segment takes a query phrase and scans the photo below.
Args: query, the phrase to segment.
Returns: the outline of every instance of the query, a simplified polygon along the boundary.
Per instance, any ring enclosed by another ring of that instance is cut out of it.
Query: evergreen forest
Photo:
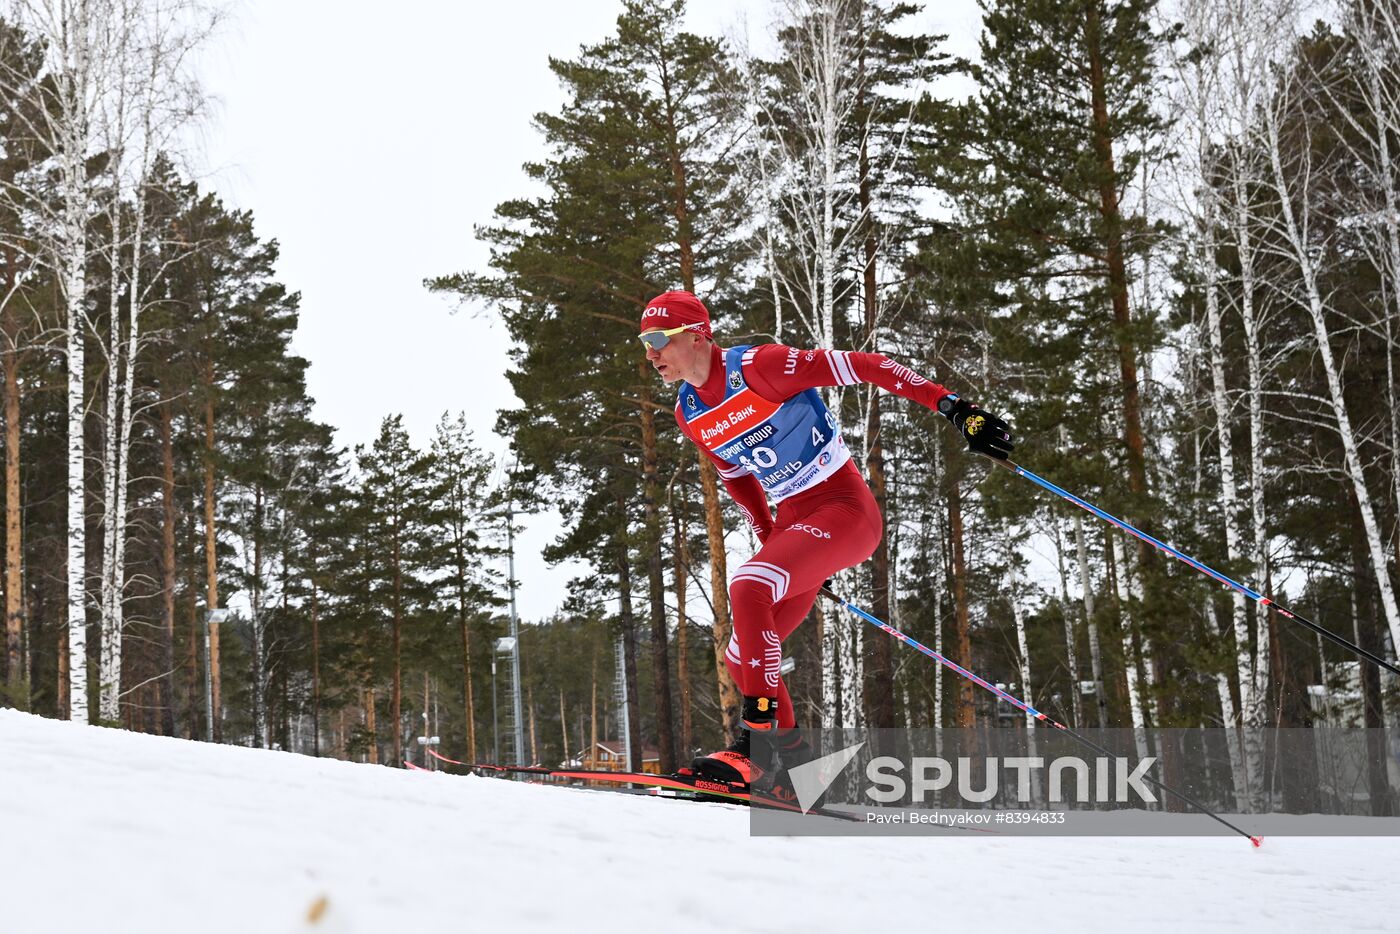
[[[690,32],[684,0],[620,0],[614,30],[547,62],[565,103],[533,117],[540,149],[475,235],[491,248],[486,266],[443,270],[423,287],[503,325],[512,340],[508,377],[518,400],[491,425],[470,425],[447,398],[434,436],[414,440],[391,412],[374,442],[345,450],[313,415],[304,359],[293,351],[300,297],[276,275],[277,238],[195,180],[176,144],[202,106],[186,67],[209,30],[197,7],[11,4],[0,20],[0,355],[3,368],[5,650],[0,656],[0,705],[147,732],[395,765],[424,762],[419,735],[456,760],[556,764],[623,736],[669,771],[733,731],[739,698],[722,662],[731,626],[726,579],[758,546],[708,461],[675,430],[674,401],[635,340],[641,308],[660,291],[689,289],[710,307],[718,342],[882,352],[1009,420],[1017,462],[1392,663],[1400,640],[1400,387],[1400,7],[1388,0],[983,0],[976,55],[956,55],[919,5],[891,0],[786,0],[763,8],[763,32],[745,40]],[[978,456],[938,414],[862,385],[825,392],[885,515],[886,537],[873,558],[833,582],[846,598],[1073,728],[1400,726],[1400,686],[1384,670]],[[822,602],[785,646],[799,723],[813,727],[1037,727],[991,695]],[[551,509],[562,519],[545,558],[583,564],[550,618],[518,620],[520,722],[509,710],[512,522]],[[492,431],[509,440],[509,469],[485,453]]]

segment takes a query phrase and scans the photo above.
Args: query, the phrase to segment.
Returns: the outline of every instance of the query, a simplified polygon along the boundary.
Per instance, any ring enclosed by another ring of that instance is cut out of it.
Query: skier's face
[[[707,343],[703,337],[693,333],[683,332],[671,338],[664,346],[658,349],[648,344],[645,356],[667,385],[686,378],[692,373],[699,356],[709,356],[702,345]]]

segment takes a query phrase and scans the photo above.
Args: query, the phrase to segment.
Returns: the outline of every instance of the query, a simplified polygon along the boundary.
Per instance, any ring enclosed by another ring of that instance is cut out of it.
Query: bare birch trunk
[[[870,162],[867,142],[868,134],[862,134],[859,160],[861,213],[866,226],[863,244],[862,296],[865,316],[867,351],[878,352],[878,331],[879,313],[877,271],[877,243],[871,206],[873,200]],[[877,729],[889,729],[895,726],[893,665],[891,639],[879,639],[872,642],[863,656],[865,667],[863,688],[868,709],[867,726]],[[880,514],[884,516],[887,511],[887,488],[883,446],[880,389],[868,386],[866,434],[866,469],[871,489]],[[872,612],[878,619],[891,620],[889,535],[883,533],[871,558]],[[864,55],[862,51],[861,70],[864,75]]]
[[[1340,372],[1332,348],[1332,335],[1326,319],[1326,307],[1320,292],[1312,250],[1307,234],[1307,214],[1300,219],[1294,212],[1294,196],[1283,167],[1277,114],[1265,107],[1264,123],[1265,139],[1284,234],[1303,281],[1305,304],[1313,325],[1315,343],[1327,382],[1329,400],[1343,447],[1345,468],[1352,485],[1364,532],[1368,557],[1377,580],[1382,606],[1393,644],[1400,647],[1400,609],[1390,577],[1386,553],[1352,423],[1343,393]]]
[[[673,531],[674,582],[677,605],[677,672],[681,719],[680,728],[680,749],[682,760],[693,752],[693,718],[688,650],[687,580],[688,572],[688,551],[682,510],[672,507]]]
[[[1248,204],[1242,200],[1237,207],[1236,249],[1241,269],[1241,314],[1245,338],[1250,456],[1250,516],[1252,535],[1251,555],[1255,580],[1262,585],[1268,578],[1265,496],[1267,480],[1264,461],[1263,388],[1263,367],[1254,296],[1257,285],[1254,269],[1254,250],[1249,229]],[[1263,705],[1270,654],[1270,628],[1262,623],[1261,612],[1256,610],[1255,682],[1252,689],[1258,710],[1254,712],[1261,727],[1264,719]],[[1236,197],[1244,199],[1242,181],[1236,181],[1241,186]],[[1254,722],[1247,709],[1245,722]]]
[[[368,761],[372,764],[378,764],[379,760],[377,741],[376,710],[375,692],[374,687],[366,688],[364,693],[365,727],[369,736],[368,755]]]
[[[961,495],[957,477],[952,477],[949,482],[948,509],[953,578],[953,591],[958,657],[958,663],[968,670],[976,670],[971,654],[970,639],[970,619],[966,588],[966,566],[964,558],[964,532],[961,508]],[[973,693],[974,684],[969,680],[961,679],[959,683],[959,693],[956,708],[956,725],[963,729],[970,729],[975,726],[975,703]]]
[[[90,138],[91,51],[88,46],[90,26],[88,6],[80,3],[63,11],[63,45],[57,50],[62,59],[63,72],[58,77],[62,132],[59,156],[63,206],[62,279],[66,316],[67,388],[67,599],[69,716],[74,722],[88,723],[86,592],[85,411],[84,331],[88,322],[86,268],[88,253],[87,227],[90,193],[86,162]]]
[[[940,523],[934,523],[937,531],[935,571],[933,575],[934,609],[934,635],[935,651],[940,655],[944,655],[944,628],[942,616],[942,608],[947,578],[944,571],[948,559],[947,542]],[[933,726],[936,731],[944,728],[943,701],[943,664],[935,665],[934,676],[934,717]],[[940,485],[946,482],[941,444],[935,442],[933,446],[934,483]],[[935,732],[935,755],[941,755],[941,737]]]
[[[143,175],[138,181],[133,207],[135,215],[131,246],[132,258],[128,284],[128,314],[126,343],[123,354],[123,381],[121,389],[114,477],[115,506],[112,511],[113,529],[111,537],[112,561],[111,581],[112,587],[110,619],[115,639],[113,686],[120,686],[121,652],[126,590],[126,554],[134,375],[141,344],[141,261],[144,248],[146,199],[144,173],[148,159],[144,158],[139,168]]]
[[[1235,806],[1242,811],[1250,805],[1249,783],[1244,756],[1242,752],[1242,731],[1238,723],[1229,677],[1224,671],[1216,672],[1215,680],[1231,769],[1232,786],[1235,799]],[[1223,633],[1228,630],[1223,629],[1213,600],[1207,599],[1206,612],[1213,631]]]
[[[1201,264],[1205,279],[1205,299],[1212,382],[1211,400],[1215,416],[1224,530],[1227,562],[1233,567],[1241,557],[1240,534],[1238,524],[1239,500],[1236,482],[1230,411],[1225,374],[1226,364],[1217,286],[1217,268],[1214,255],[1214,213],[1208,196],[1201,228]],[[1252,727],[1261,726],[1264,714],[1261,695],[1256,689],[1259,676],[1250,647],[1249,622],[1244,594],[1234,590],[1232,594],[1232,622],[1244,725]]]
[[[1389,295],[1395,311],[1383,308],[1390,432],[1392,489],[1396,511],[1400,514],[1400,406],[1396,390],[1393,322],[1400,319],[1400,193],[1396,188],[1400,185],[1391,151],[1392,136],[1400,135],[1400,90],[1383,73],[1387,66],[1394,70],[1396,42],[1400,42],[1400,17],[1390,4],[1358,4],[1354,11],[1356,21],[1353,30],[1365,68],[1363,79],[1367,106],[1376,125],[1366,137],[1374,150],[1375,174],[1383,200],[1384,262],[1378,264],[1390,277]],[[1392,658],[1400,651],[1400,642],[1391,628]],[[1400,564],[1400,533],[1394,541],[1397,564]],[[1394,694],[1388,691],[1385,696],[1389,701]]]
[[[1017,640],[1021,695],[1030,706],[1036,706],[1032,688],[1030,663],[1025,620],[1020,598],[1019,577],[1017,572],[1014,553],[1008,539],[1005,544],[1008,559],[1009,577],[1008,599],[1011,605]],[[1026,711],[1025,719],[1027,755],[1033,759],[1037,757],[1036,716]],[[1031,801],[1025,804],[1033,804],[1040,800],[1040,788],[1039,771],[1032,769],[1031,774]]]
[[[1079,673],[1074,619],[1077,614],[1072,610],[1068,589],[1068,580],[1064,556],[1064,543],[1057,516],[1052,514],[1051,518],[1053,529],[1058,574],[1061,588],[1061,604],[1064,616],[1064,628],[1066,643],[1066,659],[1070,683],[1070,690],[1072,703],[1073,727],[1078,730],[1083,724],[1083,715],[1082,702],[1079,686]]]
[[[1077,559],[1090,653],[1091,671],[1095,686],[1095,702],[1098,727],[1102,729],[1107,725],[1107,706],[1100,639],[1095,614],[1095,603],[1093,587],[1088,566],[1086,545],[1081,514],[1075,512],[1074,519]]]
[[[798,23],[805,19],[803,46],[797,54],[805,56],[802,77],[806,81],[804,107],[813,121],[810,144],[818,172],[818,213],[814,232],[817,273],[814,335],[818,348],[833,350],[836,297],[837,209],[839,179],[837,159],[842,147],[841,128],[854,100],[854,87],[848,74],[856,63],[843,35],[853,10],[838,0],[829,1],[793,11]],[[822,651],[822,691],[825,725],[854,727],[863,709],[859,645],[851,626],[837,623],[825,627]],[[832,389],[825,393],[828,405],[839,411],[839,395]]]
[[[1130,570],[1127,564],[1127,554],[1120,537],[1109,535],[1116,573],[1115,578],[1116,594],[1120,609],[1120,623],[1122,627],[1122,643],[1131,722],[1138,757],[1143,758],[1148,755],[1145,716],[1141,690],[1139,668],[1139,657],[1130,607],[1131,603]]]
[[[1281,46],[1281,37],[1291,29],[1297,14],[1292,0],[1273,0],[1263,8],[1247,0],[1230,0],[1219,5],[1219,18],[1211,20],[1208,38],[1227,51],[1220,61],[1226,66],[1221,85],[1228,90],[1215,117],[1226,120],[1225,135],[1232,140],[1226,148],[1231,204],[1225,213],[1240,269],[1238,283],[1245,350],[1250,458],[1250,519],[1252,535],[1250,554],[1256,586],[1262,587],[1269,576],[1264,501],[1267,479],[1264,468],[1263,363],[1259,335],[1259,311],[1255,298],[1261,287],[1256,271],[1257,250],[1253,234],[1253,182],[1265,182],[1257,173],[1255,147],[1246,140],[1258,115],[1260,89],[1272,89],[1272,57]],[[1270,629],[1259,610],[1255,609],[1254,681],[1250,689],[1256,699],[1265,695],[1270,664]],[[1242,719],[1251,720],[1247,704]]]
[[[102,555],[99,606],[99,719],[114,723],[120,718],[119,700],[121,679],[122,631],[117,605],[120,573],[116,565],[116,540],[120,533],[116,502],[117,462],[120,457],[117,417],[122,368],[121,307],[119,284],[121,232],[122,228],[119,179],[113,179],[114,201],[110,211],[111,241],[106,245],[111,279],[109,290],[109,328],[107,352],[105,415],[103,424]],[[113,154],[114,171],[118,171],[120,154]]]
[[[1216,221],[1213,197],[1207,193],[1204,206],[1205,215],[1201,224],[1201,264],[1205,279],[1205,298],[1212,384],[1211,399],[1215,416],[1224,530],[1227,562],[1232,566],[1242,557],[1239,526],[1239,499],[1235,476],[1231,408],[1228,398],[1225,371],[1226,365],[1217,282],[1214,233]],[[1244,595],[1234,590],[1231,596],[1231,630],[1234,638],[1237,679],[1241,701],[1240,722],[1226,721],[1226,730],[1244,741],[1244,770],[1233,775],[1239,807],[1258,806],[1257,798],[1238,796],[1241,789],[1257,793],[1256,783],[1263,773],[1262,731],[1268,717],[1264,702],[1268,675],[1267,658],[1262,659],[1251,649],[1248,612]],[[1226,681],[1221,692],[1222,714],[1235,717],[1234,705]],[[1267,646],[1267,627],[1258,626],[1259,640]],[[1231,747],[1232,770],[1240,754],[1232,742]],[[1212,621],[1216,614],[1213,600],[1208,600]]]
[[[69,716],[74,722],[88,723],[85,566],[86,556],[84,448],[85,394],[84,350],[86,237],[85,220],[86,204],[69,210],[68,238],[71,252],[65,274],[67,301],[67,342],[68,376],[67,395],[68,423],[67,463],[68,475],[67,498],[67,580]]]
[[[162,473],[161,481],[162,521],[161,554],[161,584],[163,637],[162,654],[166,670],[161,680],[163,715],[167,735],[176,736],[175,721],[175,622],[176,532],[177,510],[174,473],[173,432],[170,402],[166,399],[159,407]]]

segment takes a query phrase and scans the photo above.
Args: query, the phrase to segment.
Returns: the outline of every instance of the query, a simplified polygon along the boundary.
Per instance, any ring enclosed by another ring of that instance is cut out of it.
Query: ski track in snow
[[[726,933],[946,929],[1030,924],[1038,932],[1108,929],[1167,931],[1400,931],[1400,839],[1272,837],[1258,851],[1240,837],[1160,838],[1034,838],[965,834],[879,839],[749,837],[746,809],[373,766],[85,727],[0,709],[0,932],[326,932],[527,930],[609,931],[716,930]]]

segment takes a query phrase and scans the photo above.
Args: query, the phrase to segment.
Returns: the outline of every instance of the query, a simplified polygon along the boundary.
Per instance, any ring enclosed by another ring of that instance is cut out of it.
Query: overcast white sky
[[[501,200],[529,192],[520,165],[543,155],[542,141],[529,122],[534,113],[556,109],[564,97],[547,66],[548,57],[569,57],[612,32],[620,0],[517,0],[510,4],[446,2],[314,2],[310,0],[247,0],[229,6],[232,16],[205,55],[204,81],[216,104],[202,131],[201,153],[195,158],[205,188],[215,190],[233,207],[252,209],[260,235],[280,241],[279,278],[303,297],[295,349],[311,363],[308,380],[318,419],[338,428],[337,441],[344,446],[373,440],[385,415],[401,412],[416,443],[425,445],[442,412],[464,410],[482,446],[499,453],[506,447],[493,431],[497,410],[517,403],[505,378],[507,338],[501,325],[463,311],[421,288],[424,277],[466,269],[486,272],[487,251],[471,234]],[[516,547],[521,613],[526,620],[544,617],[561,603],[571,568],[548,568],[539,554],[555,533],[552,516],[533,519]],[[732,34],[742,21],[756,38],[774,18],[768,0],[692,0],[690,28],[711,35]],[[924,18],[932,29],[949,32],[953,49],[970,55],[981,20],[973,0],[934,0]]]

